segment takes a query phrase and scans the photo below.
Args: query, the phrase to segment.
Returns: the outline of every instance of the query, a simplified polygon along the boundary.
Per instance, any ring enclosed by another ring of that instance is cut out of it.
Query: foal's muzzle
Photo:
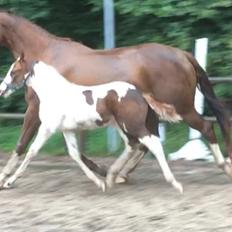
[[[7,83],[3,81],[0,85],[0,96],[7,97],[11,95],[16,89],[16,87],[10,84],[7,84]]]

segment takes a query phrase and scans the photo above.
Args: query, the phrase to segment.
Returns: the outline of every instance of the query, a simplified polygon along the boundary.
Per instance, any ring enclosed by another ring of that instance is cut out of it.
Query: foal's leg
[[[144,147],[135,151],[135,152],[131,158],[126,164],[123,168],[118,175],[116,179],[116,183],[125,183],[128,179],[128,175],[132,172],[133,172],[140,162],[145,155],[147,151],[148,150]],[[149,107],[148,108],[148,113],[146,119],[146,127],[149,132],[158,136],[159,136],[159,132],[158,127],[159,123],[159,119],[156,113]]]
[[[183,189],[182,184],[177,181],[174,176],[169,167],[166,159],[165,156],[162,145],[160,141],[159,137],[156,136],[151,134],[149,134],[145,136],[139,138],[139,141],[147,147],[152,153],[156,158],[162,170],[164,176],[167,182],[172,184],[174,188],[175,188],[181,193],[183,193]]]
[[[127,163],[136,152],[137,150],[138,152],[138,147],[136,146],[131,147],[129,140],[122,130],[119,128],[118,127],[118,131],[121,137],[124,141],[125,148],[121,154],[116,160],[110,167],[108,170],[106,179],[107,187],[113,187],[114,184],[118,176],[120,171],[124,168]],[[129,168],[131,168],[130,165]]]
[[[25,151],[29,143],[35,134],[39,127],[40,123],[38,111],[39,107],[39,100],[35,92],[30,88],[28,88],[28,90],[26,94],[26,98],[28,105],[28,107],[26,111],[22,128],[21,133],[20,139],[19,139],[16,147],[16,151],[13,152],[9,160],[4,168],[0,174],[0,188],[2,187],[7,176],[8,176],[13,173],[19,161],[19,156],[21,156]],[[100,167],[92,161],[83,155],[82,154],[82,159],[83,161],[89,168],[97,173],[102,176],[106,176],[106,170],[103,169],[103,167]]]
[[[13,175],[4,183],[3,187],[5,188],[9,188],[23,173],[26,169],[30,162],[33,157],[36,156],[39,150],[53,133],[53,132],[42,125],[41,125],[39,129],[38,133],[34,141],[30,147],[29,150],[26,155],[25,158],[22,163]]]
[[[99,187],[101,188],[104,193],[105,189],[105,183],[94,174],[85,164],[82,160],[79,151],[76,138],[75,135],[75,133],[66,131],[67,132],[63,132],[66,143],[68,148],[69,154],[79,165],[84,172],[87,176],[90,179]]]
[[[125,165],[120,172],[117,177],[115,181],[115,183],[124,183],[128,181],[128,175],[132,172],[133,172],[140,162],[145,155],[146,153],[146,151],[138,149],[137,149],[132,156]]]
[[[40,122],[38,115],[38,109],[37,107],[33,105],[29,105],[29,106],[25,114],[23,125],[22,129],[21,136],[17,144],[16,151],[13,152],[9,160],[6,165],[3,169],[0,175],[0,187],[2,187],[4,183],[5,178],[8,176],[13,172],[19,161],[19,156],[21,156],[25,151],[29,143],[37,130],[39,126]]]
[[[222,154],[213,128],[213,124],[210,122],[205,120],[193,109],[192,111],[185,115],[182,115],[184,121],[186,121],[189,125],[191,127],[200,131],[205,138],[209,141],[211,150],[215,160],[218,166],[219,167],[225,171],[228,175],[232,177],[232,169],[230,164],[226,162]]]

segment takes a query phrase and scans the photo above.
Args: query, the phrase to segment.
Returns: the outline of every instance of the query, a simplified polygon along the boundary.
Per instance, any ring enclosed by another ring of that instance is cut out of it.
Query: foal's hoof
[[[231,163],[231,159],[228,157],[227,156],[226,163],[232,164]]]
[[[227,162],[224,164],[224,170],[231,178],[232,176],[232,164]]]
[[[106,185],[108,189],[109,187],[109,189],[113,187],[114,185],[114,181],[115,183],[114,178],[110,177],[112,176],[107,176],[106,181]]]
[[[4,180],[0,181],[0,189],[3,189],[4,187],[3,188],[4,184]]]
[[[12,186],[14,182],[15,179],[13,177],[9,177],[11,178],[7,179],[3,185],[3,189],[8,189],[12,188]]]
[[[11,183],[7,181],[7,182],[4,183],[2,188],[4,189],[8,189],[12,188],[12,184]]]
[[[98,185],[98,187],[100,187],[104,193],[105,191],[106,193],[106,183],[105,182],[101,180]]]
[[[180,193],[181,194],[183,194],[183,187],[181,183],[177,181],[173,182],[173,184],[174,188],[178,190]]]
[[[115,180],[115,183],[118,184],[122,184],[128,182],[128,178],[123,176],[117,176]]]

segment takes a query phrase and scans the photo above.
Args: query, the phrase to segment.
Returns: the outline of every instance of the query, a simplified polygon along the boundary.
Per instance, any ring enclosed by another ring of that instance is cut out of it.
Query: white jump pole
[[[210,152],[208,148],[201,139],[201,133],[198,131],[194,129],[190,128],[189,131],[189,141],[177,151],[173,153],[169,154],[169,158],[173,160],[174,160],[182,158],[189,160],[200,159],[209,159],[209,156]],[[202,68],[206,70],[207,54],[208,43],[208,39],[206,38],[200,38],[195,41],[195,57],[200,65],[202,66]],[[197,89],[196,88],[195,101],[195,107],[198,113],[203,114],[204,106],[204,98],[201,92]]]

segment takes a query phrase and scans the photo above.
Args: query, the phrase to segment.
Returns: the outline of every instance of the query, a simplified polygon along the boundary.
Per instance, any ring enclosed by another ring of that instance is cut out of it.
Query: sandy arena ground
[[[15,185],[13,189],[0,191],[0,232],[93,232],[97,231],[112,232],[182,232],[201,232],[232,232],[232,181],[217,168],[215,164],[198,161],[192,162],[182,161],[170,162],[170,165],[178,180],[184,184],[184,192],[182,196],[166,183],[156,162],[146,159],[141,164],[131,176],[130,183],[116,186],[107,193],[102,193],[82,172],[68,156],[60,157],[43,156],[35,159],[29,167],[24,176]],[[110,158],[94,158],[96,162],[108,165],[114,160]],[[0,161],[1,168],[5,163],[8,156],[2,155]]]

